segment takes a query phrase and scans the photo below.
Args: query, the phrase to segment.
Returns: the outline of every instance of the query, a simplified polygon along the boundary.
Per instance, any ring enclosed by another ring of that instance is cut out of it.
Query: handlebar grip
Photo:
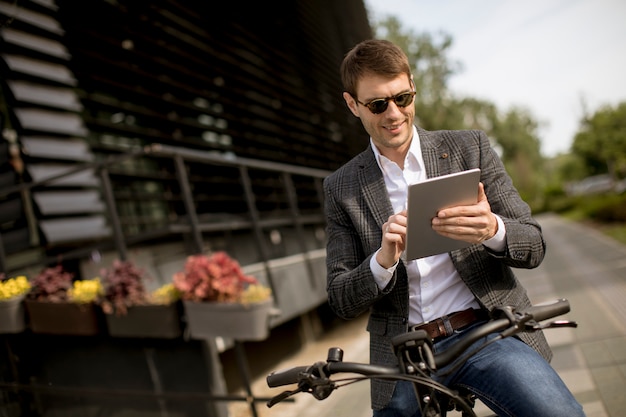
[[[555,317],[564,314],[568,313],[570,310],[570,304],[568,300],[564,299],[560,299],[550,304],[534,305],[525,311],[533,316],[534,321],[541,321]]]
[[[300,382],[300,375],[308,370],[308,366],[299,366],[270,373],[266,378],[267,385],[271,388],[286,385],[295,384]]]

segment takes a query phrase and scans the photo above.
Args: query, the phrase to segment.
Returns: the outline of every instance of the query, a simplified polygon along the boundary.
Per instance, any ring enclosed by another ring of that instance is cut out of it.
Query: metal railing
[[[114,249],[121,260],[127,260],[129,244],[136,246],[149,241],[157,235],[189,234],[194,253],[202,252],[205,244],[202,232],[219,231],[227,231],[234,228],[241,229],[250,229],[254,237],[260,260],[264,263],[269,285],[273,289],[272,273],[268,265],[270,254],[263,232],[264,228],[282,225],[293,227],[299,236],[303,236],[303,228],[306,223],[322,225],[324,221],[322,212],[323,202],[322,181],[330,172],[323,170],[280,163],[253,159],[157,144],[153,144],[121,154],[112,155],[101,161],[79,164],[64,171],[37,181],[19,184],[0,190],[0,198],[47,185],[62,178],[87,170],[98,172],[101,183],[102,197],[106,205],[106,214],[112,233],[111,238],[69,249],[61,255],[57,254],[45,259],[40,259],[42,264],[53,262],[58,259],[86,258],[95,250]],[[111,178],[110,168],[116,164],[141,157],[165,158],[172,160],[175,168],[175,177],[179,187],[180,197],[184,204],[185,212],[181,217],[185,222],[170,222],[165,229],[151,231],[131,236],[124,235]],[[246,219],[214,223],[201,222],[198,215],[191,184],[186,167],[187,163],[195,163],[236,168],[248,211]],[[260,170],[273,172],[280,176],[289,207],[289,215],[281,218],[264,218],[262,213],[258,210],[250,170]],[[320,210],[315,214],[302,215],[299,209],[297,191],[293,180],[293,176],[308,177],[314,181]],[[310,263],[306,256],[308,250],[304,239],[298,239],[300,252],[304,254],[311,282],[315,281]],[[8,271],[7,258],[0,234],[0,270]]]

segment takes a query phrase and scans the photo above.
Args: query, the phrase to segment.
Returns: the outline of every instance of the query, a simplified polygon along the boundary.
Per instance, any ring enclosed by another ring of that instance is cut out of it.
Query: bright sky
[[[453,36],[453,44],[448,57],[462,64],[463,70],[450,78],[449,86],[455,94],[491,100],[503,111],[513,105],[529,109],[535,120],[542,124],[539,132],[544,155],[552,156],[569,150],[585,108],[591,114],[604,104],[613,106],[626,99],[626,1],[619,0],[365,0],[366,7],[376,19],[392,14],[401,20],[404,28],[419,32],[445,32]]]

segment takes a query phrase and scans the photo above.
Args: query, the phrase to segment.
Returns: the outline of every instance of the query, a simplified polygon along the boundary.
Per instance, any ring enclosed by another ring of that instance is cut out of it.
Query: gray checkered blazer
[[[393,365],[397,363],[389,339],[408,330],[408,288],[406,271],[401,261],[390,283],[384,290],[380,290],[374,280],[369,265],[371,255],[380,247],[382,225],[393,212],[382,175],[370,146],[324,180],[325,208],[327,223],[327,288],[329,304],[339,317],[349,320],[369,311],[368,329],[370,333],[370,362],[377,364]],[[485,309],[500,305],[529,306],[530,302],[524,289],[510,268],[535,268],[543,261],[545,246],[540,226],[532,217],[528,205],[522,200],[497,155],[490,146],[487,136],[483,131],[426,131],[417,127],[428,178],[479,167],[486,194],[492,210],[502,218],[507,232],[506,251],[497,254],[478,244],[449,254],[461,277]],[[371,390],[372,408],[382,409],[390,399],[395,385],[393,381],[373,380]],[[523,334],[519,337],[550,361],[552,354],[542,333]]]

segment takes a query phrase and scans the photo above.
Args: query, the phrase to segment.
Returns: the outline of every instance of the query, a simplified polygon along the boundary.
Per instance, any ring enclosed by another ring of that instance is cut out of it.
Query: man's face
[[[377,147],[384,154],[386,150],[402,151],[408,148],[413,131],[413,123],[415,115],[414,101],[402,108],[393,100],[388,100],[386,110],[378,114],[373,114],[365,105],[376,99],[384,99],[413,91],[413,85],[407,75],[403,74],[395,78],[389,79],[375,75],[367,75],[359,80],[355,98],[344,92],[344,98],[348,106],[354,115],[360,118],[363,125]]]

